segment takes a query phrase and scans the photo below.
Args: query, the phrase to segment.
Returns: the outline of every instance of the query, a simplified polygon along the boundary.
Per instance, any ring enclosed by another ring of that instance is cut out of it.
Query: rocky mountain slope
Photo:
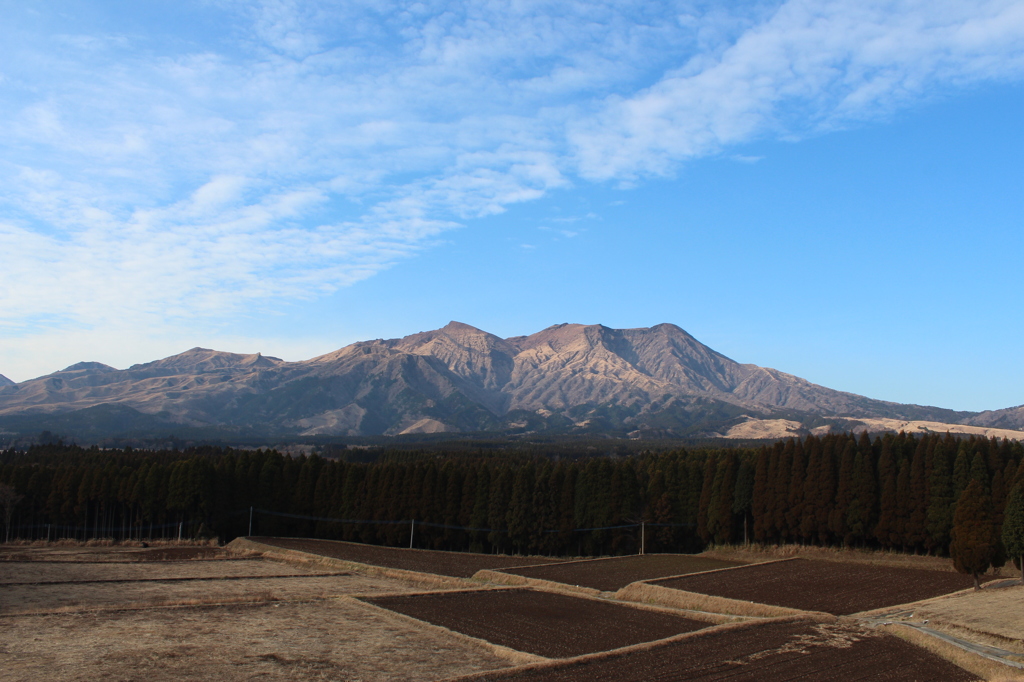
[[[676,325],[664,324],[649,328],[617,330],[598,325],[560,324],[528,336],[505,339],[456,321],[442,328],[397,339],[360,342],[306,361],[288,362],[258,354],[242,355],[196,348],[165,359],[120,370],[88,361],[34,380],[0,387],[0,427],[60,416],[64,422],[101,419],[130,428],[221,427],[237,430],[300,435],[362,435],[492,431],[505,433],[570,432],[647,433],[653,435],[713,435],[753,419],[786,419],[811,428],[833,418],[918,420],[952,423],[991,419],[1015,424],[1021,413],[979,415],[929,407],[891,403],[826,388],[777,370],[738,363],[705,346]]]

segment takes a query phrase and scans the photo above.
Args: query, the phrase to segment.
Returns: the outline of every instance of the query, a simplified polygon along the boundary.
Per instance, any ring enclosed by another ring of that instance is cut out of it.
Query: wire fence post
[[[415,528],[415,521],[413,518],[411,521],[410,539],[410,543],[409,548],[412,549],[413,547],[413,543]]]
[[[640,549],[639,554],[644,556],[645,544],[645,523],[641,521],[641,536]]]
[[[252,526],[253,512],[253,508],[251,505],[250,508],[248,533],[248,537],[252,537]]]
[[[178,542],[180,543],[182,539],[182,528],[183,522],[180,521],[178,525]]]

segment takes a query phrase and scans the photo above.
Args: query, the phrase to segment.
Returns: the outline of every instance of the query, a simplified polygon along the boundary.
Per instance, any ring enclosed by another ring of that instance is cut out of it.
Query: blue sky
[[[0,4],[0,255],[0,372],[19,382],[86,359],[123,367],[199,346],[304,359],[361,339],[400,336],[460,320],[503,336],[526,334],[566,321],[633,327],[672,321],[735,360],[769,366],[836,388],[883,399],[977,410],[1024,404],[1024,2],[686,2],[342,3],[228,2]]]

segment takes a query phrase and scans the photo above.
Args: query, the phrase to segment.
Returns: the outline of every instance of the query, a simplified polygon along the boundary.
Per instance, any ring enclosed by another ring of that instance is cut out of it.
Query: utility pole
[[[412,549],[413,547],[413,543],[415,528],[415,522],[414,518],[411,522],[410,539],[410,543],[409,548]]]
[[[251,505],[250,508],[249,523],[248,536],[251,537],[252,535],[252,526],[253,512],[253,508]]]

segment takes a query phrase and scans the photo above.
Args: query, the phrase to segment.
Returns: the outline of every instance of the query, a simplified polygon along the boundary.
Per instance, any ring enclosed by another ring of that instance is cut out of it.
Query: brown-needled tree
[[[950,554],[957,572],[973,576],[975,589],[980,589],[979,575],[983,574],[991,565],[997,550],[997,538],[994,524],[991,500],[979,481],[972,479],[968,484],[959,498],[954,516]]]
[[[1024,481],[1020,481],[1012,488],[1007,498],[1004,514],[1002,530],[1002,540],[1007,553],[1012,559],[1017,568],[1021,570],[1021,583],[1024,584]]]

